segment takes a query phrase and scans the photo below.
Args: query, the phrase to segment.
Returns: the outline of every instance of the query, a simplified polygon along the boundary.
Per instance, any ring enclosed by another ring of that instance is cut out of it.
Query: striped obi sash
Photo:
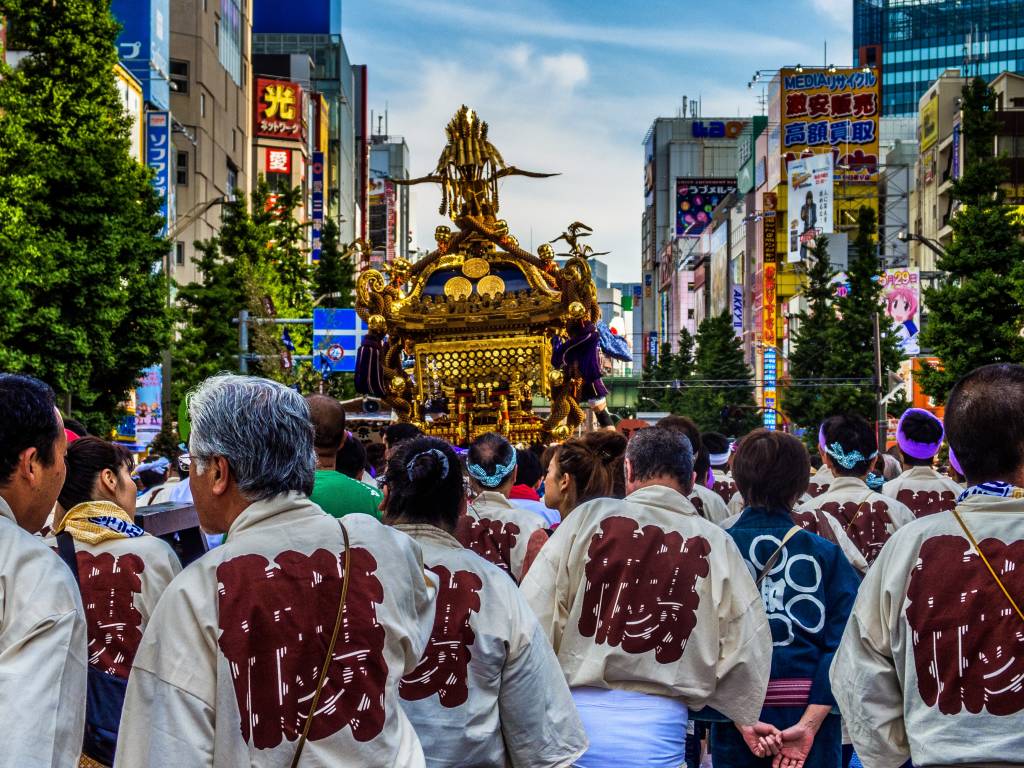
[[[813,680],[809,678],[786,678],[769,680],[764,707],[794,707],[807,705]]]

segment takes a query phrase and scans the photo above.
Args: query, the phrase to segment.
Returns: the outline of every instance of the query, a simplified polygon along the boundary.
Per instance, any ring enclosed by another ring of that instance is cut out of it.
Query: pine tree
[[[350,258],[340,249],[338,241],[339,231],[334,219],[329,218],[325,220],[321,238],[321,257],[315,268],[314,280],[316,298],[331,297],[322,301],[321,305],[336,308],[349,308],[353,306],[354,277],[354,266]]]
[[[696,338],[696,352],[691,386],[686,386],[679,392],[675,412],[693,419],[703,431],[718,431],[737,436],[745,434],[758,426],[761,420],[756,408],[751,370],[744,360],[741,342],[735,334],[730,313],[725,312],[718,316],[706,318],[699,326]]]
[[[170,244],[157,236],[163,224],[157,214],[161,203],[150,182],[151,172],[129,155],[129,124],[117,91],[114,74],[118,27],[103,0],[65,0],[42,3],[37,0],[7,0],[2,11],[10,26],[10,47],[30,52],[15,70],[0,70],[0,286],[4,318],[0,322],[0,369],[30,373],[49,382],[75,415],[101,433],[112,427],[121,404],[143,368],[158,361],[170,332],[166,277],[159,268]]]
[[[792,339],[792,350],[789,356],[789,380],[796,380],[797,384],[787,385],[784,381],[782,389],[782,408],[792,421],[807,428],[807,439],[816,443],[818,430],[812,428],[830,415],[830,398],[823,397],[823,390],[816,386],[807,386],[825,377],[828,352],[838,332],[839,322],[832,304],[834,295],[833,272],[828,256],[828,236],[819,236],[815,241],[813,250],[816,257],[808,270],[808,283],[803,292],[807,302],[807,308],[798,314],[798,329]]]
[[[874,237],[876,230],[876,217],[873,209],[862,206],[859,212],[854,257],[847,270],[849,289],[845,295],[836,299],[834,305],[840,319],[826,339],[824,377],[837,381],[837,386],[828,386],[817,389],[822,417],[841,413],[858,414],[870,422],[876,421],[875,360],[875,319],[884,317],[881,305],[882,286],[879,280],[879,264]],[[887,371],[896,371],[903,356],[896,335],[888,333],[883,323],[880,336],[883,382]],[[803,426],[816,427],[819,420]]]
[[[1004,160],[991,155],[997,130],[995,93],[978,77],[964,86],[962,98],[962,123],[965,160],[963,175],[953,183],[952,194],[962,205],[951,219],[952,241],[945,254],[937,260],[937,268],[947,273],[937,288],[924,290],[924,299],[929,311],[921,342],[942,360],[942,368],[921,372],[923,390],[942,403],[958,378],[981,365],[997,362],[1024,362],[1024,340],[1021,335],[1024,288],[1024,223],[1004,201],[1005,194],[999,185],[1009,177]]]

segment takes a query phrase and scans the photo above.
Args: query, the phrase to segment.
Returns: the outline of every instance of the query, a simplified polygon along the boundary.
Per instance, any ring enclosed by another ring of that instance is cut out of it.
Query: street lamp
[[[914,241],[919,242],[924,245],[940,257],[946,257],[946,252],[941,246],[938,241],[923,236],[919,234],[909,232],[902,228],[897,234],[897,239],[901,242],[907,242]]]

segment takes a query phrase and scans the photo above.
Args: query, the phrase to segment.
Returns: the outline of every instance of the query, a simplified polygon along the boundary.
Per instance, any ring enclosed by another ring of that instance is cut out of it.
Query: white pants
[[[575,764],[578,768],[678,768],[685,763],[685,745],[688,716],[687,707],[678,699],[635,692],[584,687],[572,688],[572,694],[590,743],[588,750]]]

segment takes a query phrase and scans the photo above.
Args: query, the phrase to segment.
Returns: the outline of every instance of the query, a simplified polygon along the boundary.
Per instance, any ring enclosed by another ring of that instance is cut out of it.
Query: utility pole
[[[239,372],[244,375],[248,373],[249,351],[249,310],[244,309],[240,311],[238,319],[239,327]]]
[[[874,319],[875,384],[876,396],[876,424],[878,447],[879,452],[884,451],[887,433],[886,407],[883,397],[882,364],[879,314],[875,312]]]

